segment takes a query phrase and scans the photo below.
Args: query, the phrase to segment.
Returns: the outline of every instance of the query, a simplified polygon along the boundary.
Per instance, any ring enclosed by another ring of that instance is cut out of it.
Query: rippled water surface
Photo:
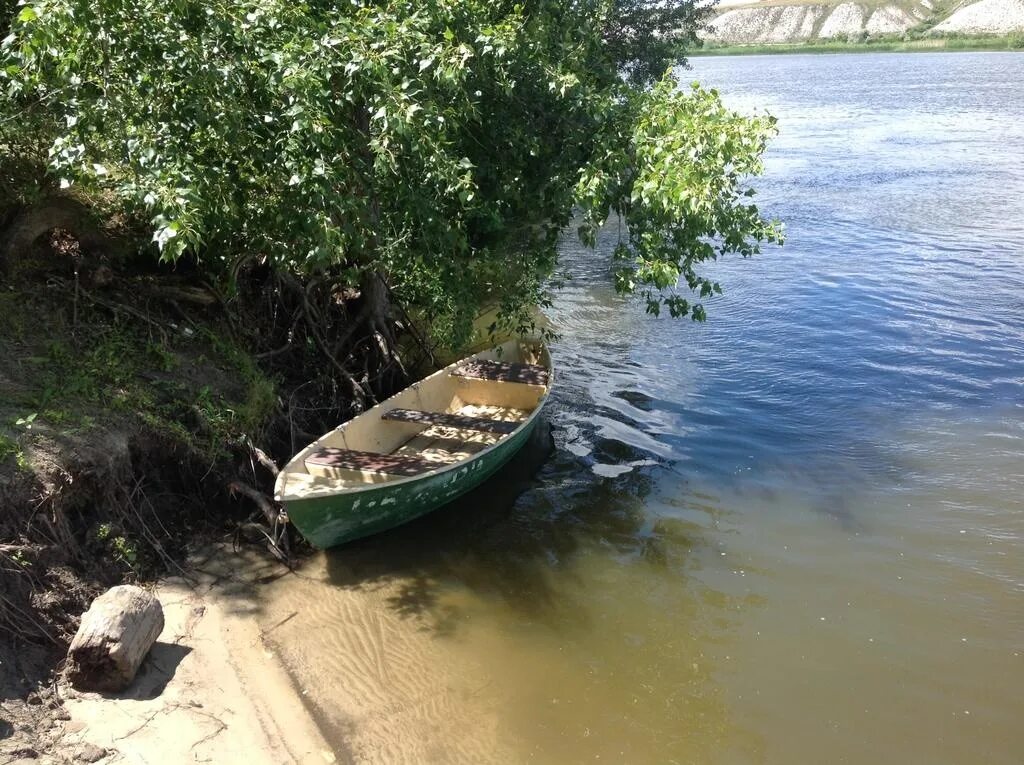
[[[781,120],[759,196],[763,209],[787,222],[788,244],[751,260],[715,264],[726,294],[710,303],[707,325],[652,319],[611,291],[607,270],[613,230],[596,254],[565,240],[564,261],[577,276],[560,294],[551,317],[563,336],[555,349],[559,383],[548,413],[555,450],[547,454],[542,439],[502,477],[465,500],[403,529],[319,556],[301,577],[280,586],[276,610],[298,615],[272,634],[343,754],[357,761],[401,762],[860,763],[1022,763],[1024,748],[1024,54],[967,53],[698,59],[690,72],[742,111],[766,107]]]

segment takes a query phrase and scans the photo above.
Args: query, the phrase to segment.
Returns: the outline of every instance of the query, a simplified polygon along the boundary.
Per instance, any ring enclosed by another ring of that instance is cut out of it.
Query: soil
[[[228,482],[241,480],[267,489],[272,477],[247,459],[240,432],[274,416],[273,406],[252,405],[253,390],[265,384],[244,352],[224,339],[224,316],[213,300],[191,305],[183,319],[181,297],[203,289],[183,278],[111,269],[105,262],[75,274],[77,251],[57,234],[52,241],[39,243],[0,284],[0,431],[0,762],[92,761],[98,751],[72,752],[60,744],[67,712],[56,682],[67,647],[90,601],[107,587],[123,582],[146,582],[180,572],[189,551],[214,539],[230,539],[254,508],[228,496]],[[249,421],[235,415],[248,407],[257,411]]]
[[[407,384],[407,371],[433,360],[428,344],[403,322],[415,352],[400,354],[387,286],[371,277],[361,290],[339,290],[331,278],[300,280],[251,263],[232,274],[233,292],[230,302],[184,263],[173,268],[153,263],[152,253],[116,254],[108,231],[77,227],[77,236],[21,213],[0,214],[0,439],[0,763],[96,761],[108,744],[67,739],[68,706],[59,681],[61,664],[84,611],[97,594],[120,582],[150,583],[185,574],[189,558],[212,543],[265,542],[272,529],[273,553],[287,559],[297,541],[280,532],[270,495],[277,465],[314,437]],[[58,205],[59,225],[77,225],[83,212]],[[214,669],[200,656],[191,681],[198,687]],[[263,760],[245,755],[246,763],[281,762],[272,746]],[[237,671],[230,682],[243,689],[248,683]]]

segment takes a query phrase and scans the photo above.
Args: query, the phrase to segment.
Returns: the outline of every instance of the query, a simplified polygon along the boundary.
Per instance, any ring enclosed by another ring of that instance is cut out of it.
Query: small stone
[[[71,720],[71,716],[69,712],[65,709],[61,708],[55,712],[55,719],[62,721],[67,721]]]
[[[90,743],[84,743],[75,756],[76,760],[89,763],[94,763],[107,756],[107,751],[105,749]]]

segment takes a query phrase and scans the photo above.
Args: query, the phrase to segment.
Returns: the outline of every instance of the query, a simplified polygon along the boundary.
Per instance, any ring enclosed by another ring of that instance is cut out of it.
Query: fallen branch
[[[246,438],[247,445],[253,457],[276,478],[280,472],[276,463],[264,452],[253,444],[251,440]]]
[[[291,560],[287,529],[288,519],[286,512],[263,493],[244,483],[236,480],[229,483],[227,488],[232,496],[240,494],[250,499],[255,503],[266,520],[267,527],[249,522],[240,524],[239,530],[246,528],[253,528],[263,535],[267,539],[269,551],[287,565],[291,566]]]
[[[218,296],[210,292],[206,287],[197,286],[158,285],[150,284],[145,286],[145,291],[155,297],[171,301],[178,301],[206,307],[211,307],[220,303]]]
[[[105,308],[115,313],[122,312],[133,316],[159,330],[162,337],[166,338],[169,328],[140,311],[128,305],[96,296],[83,288],[79,287],[74,291],[76,301],[79,294],[90,302]],[[58,277],[51,277],[48,281],[66,289],[70,286],[67,281]]]
[[[287,547],[287,537],[283,536],[283,544],[281,539],[277,539],[267,531],[266,527],[254,523],[248,522],[239,525],[239,531],[246,529],[251,529],[262,535],[266,539],[268,550],[283,563],[290,568],[292,562]],[[237,552],[237,537],[235,547]]]
[[[0,553],[9,554],[15,554],[40,550],[41,548],[37,546],[8,544],[0,544]]]
[[[49,641],[56,646],[60,646],[60,642],[53,637],[48,630],[37,621],[33,616],[2,595],[0,595],[0,602],[19,614],[36,628],[37,632]],[[8,626],[9,631],[24,637],[28,635],[22,630],[12,626]],[[10,625],[11,625],[10,619],[4,619]],[[1,616],[3,611],[0,611]]]
[[[276,525],[282,512],[269,497],[256,489],[240,481],[233,481],[228,484],[228,491],[233,496],[240,494],[252,500],[260,509],[268,523],[272,525]]]

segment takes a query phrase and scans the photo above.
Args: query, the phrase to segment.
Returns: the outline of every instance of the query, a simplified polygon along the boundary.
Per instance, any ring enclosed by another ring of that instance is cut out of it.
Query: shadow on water
[[[637,469],[616,478],[602,478],[588,469],[595,456],[655,465],[645,453],[619,441],[598,438],[594,454],[581,458],[555,448],[550,426],[544,421],[525,448],[498,474],[462,498],[405,526],[326,552],[330,583],[340,587],[370,587],[385,581],[402,581],[398,594],[389,599],[389,606],[402,617],[425,617],[439,636],[451,634],[460,617],[451,605],[439,606],[439,592],[453,582],[475,593],[498,598],[515,612],[539,622],[573,621],[572,604],[559,597],[554,588],[552,574],[561,580],[574,576],[569,565],[583,545],[599,545],[615,556],[630,556],[656,563],[670,559],[661,536],[666,530],[654,528],[643,507],[654,483],[649,472]],[[672,539],[674,546],[688,548],[693,540]]]
[[[738,732],[726,745],[724,732],[733,730],[716,673],[736,613],[745,606],[759,606],[748,593],[703,579],[701,567],[718,556],[711,548],[704,519],[717,512],[714,498],[677,490],[665,497],[658,483],[667,476],[664,462],[643,449],[600,435],[598,424],[575,424],[593,448],[582,456],[564,449],[562,401],[555,400],[548,416],[555,424],[554,437],[545,429],[499,474],[467,496],[412,523],[325,553],[327,580],[332,588],[383,592],[382,606],[419,632],[457,652],[474,685],[487,688],[478,699],[478,713],[488,720],[491,709],[500,709],[499,741],[514,752],[508,761],[574,762],[619,756],[635,762],[655,761],[665,752],[710,752],[722,747],[755,750],[757,744]],[[636,466],[617,476],[600,475],[605,458]]]

